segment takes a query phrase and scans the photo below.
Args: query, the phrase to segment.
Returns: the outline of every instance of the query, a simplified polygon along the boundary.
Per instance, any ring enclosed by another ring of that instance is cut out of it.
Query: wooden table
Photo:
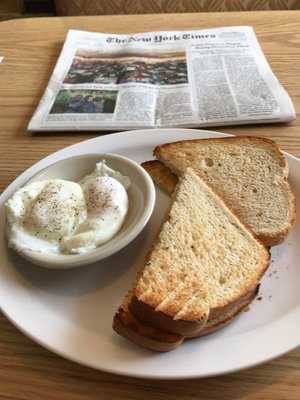
[[[5,57],[0,70],[0,190],[4,189],[15,177],[38,160],[59,149],[95,135],[95,133],[40,134],[30,137],[26,132],[26,126],[40,99],[59,54],[66,33],[69,28],[95,31],[124,33],[157,30],[206,28],[229,25],[252,25],[274,72],[292,97],[297,111],[300,112],[300,11],[264,12],[258,12],[129,16],[81,17],[12,20],[0,23],[0,55]],[[73,399],[199,399],[247,399],[259,400],[300,399],[300,349],[267,364],[245,371],[222,377],[187,381],[153,381],[114,376],[74,364],[59,357],[42,348],[20,333],[4,316],[0,316],[0,399]],[[239,135],[259,135],[272,138],[284,149],[300,157],[300,122],[296,121],[289,125],[284,124],[260,126],[228,127],[219,130]]]

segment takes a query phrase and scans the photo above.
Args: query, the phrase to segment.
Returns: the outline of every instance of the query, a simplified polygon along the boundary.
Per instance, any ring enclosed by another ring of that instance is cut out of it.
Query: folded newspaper
[[[128,129],[151,127],[182,127],[209,126],[290,121],[296,118],[292,101],[273,73],[262,51],[252,28],[247,26],[200,30],[152,32],[128,35],[104,34],[70,30],[48,85],[38,107],[27,128],[32,131],[53,130],[105,130]]]

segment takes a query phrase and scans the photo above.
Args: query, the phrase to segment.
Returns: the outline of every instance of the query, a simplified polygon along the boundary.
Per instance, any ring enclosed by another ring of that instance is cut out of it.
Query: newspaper
[[[291,99],[272,72],[251,27],[243,26],[201,30],[152,32],[128,35],[104,34],[70,30],[48,85],[38,107],[27,128],[32,131],[55,130],[108,130],[159,127],[193,127],[290,121],[295,119],[295,112]]]

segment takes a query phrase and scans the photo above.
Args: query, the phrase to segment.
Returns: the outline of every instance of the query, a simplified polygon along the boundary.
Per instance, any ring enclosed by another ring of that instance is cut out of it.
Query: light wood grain
[[[63,43],[67,30],[71,28],[94,31],[127,33],[132,32],[173,29],[190,29],[230,25],[253,25],[263,49],[275,73],[292,97],[296,110],[300,111],[300,11],[226,13],[131,16],[81,17],[30,19],[0,22],[0,55],[6,57],[0,67],[0,190],[4,189],[15,177],[35,162],[56,150],[96,135],[95,133],[72,133],[38,134],[31,137],[26,132],[26,126],[44,90]],[[181,399],[188,400],[195,399],[292,400],[300,400],[300,349],[267,364],[250,370],[221,377],[202,380],[182,381],[150,381],[114,376],[89,369],[72,363],[52,354],[18,332],[2,314],[0,318],[0,399],[73,399]],[[284,149],[300,157],[300,124],[297,120],[289,124],[217,128],[222,131],[239,135],[251,134],[273,138]]]

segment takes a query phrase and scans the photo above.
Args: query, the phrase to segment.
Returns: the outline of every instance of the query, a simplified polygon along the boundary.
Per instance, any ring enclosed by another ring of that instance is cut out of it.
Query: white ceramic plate
[[[212,376],[238,370],[264,362],[291,350],[300,344],[300,226],[298,218],[295,228],[286,241],[272,250],[272,263],[262,282],[259,300],[255,300],[248,311],[241,314],[232,324],[216,333],[202,338],[187,341],[175,351],[158,354],[139,348],[114,333],[111,328],[112,318],[124,295],[132,283],[136,272],[140,266],[160,223],[169,202],[168,196],[158,190],[155,211],[147,226],[137,239],[117,254],[96,264],[73,270],[57,271],[35,267],[7,249],[4,237],[4,221],[3,204],[14,191],[41,169],[58,160],[78,154],[113,152],[129,157],[138,162],[153,158],[152,151],[156,145],[176,140],[222,136],[219,132],[177,129],[158,129],[118,133],[100,137],[71,146],[44,159],[19,176],[0,197],[0,230],[1,234],[0,245],[0,304],[3,312],[20,330],[45,347],[71,360],[102,370],[131,376],[151,378],[187,378]],[[300,205],[300,160],[287,154],[290,170],[290,179]]]

